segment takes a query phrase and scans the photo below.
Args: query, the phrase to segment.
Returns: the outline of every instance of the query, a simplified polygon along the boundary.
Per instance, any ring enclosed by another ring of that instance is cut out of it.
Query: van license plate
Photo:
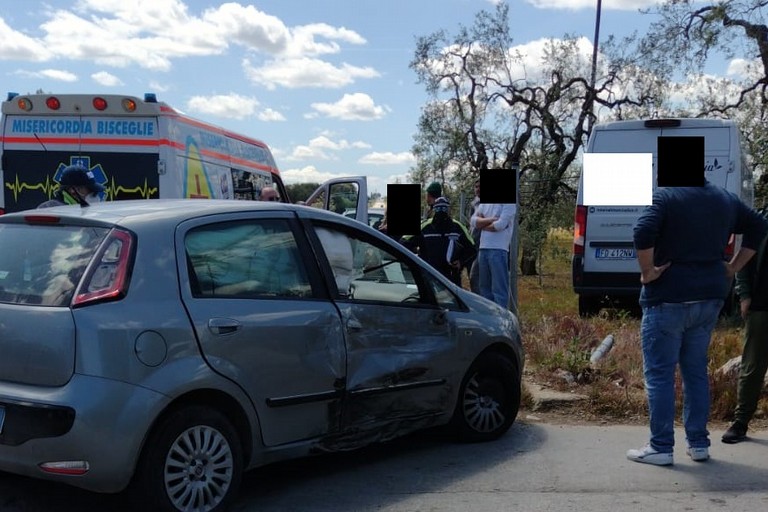
[[[5,411],[4,407],[0,406],[0,434],[2,434],[3,430],[4,421],[5,415]]]
[[[597,248],[596,251],[596,259],[609,259],[620,260],[633,259],[636,257],[634,248]]]

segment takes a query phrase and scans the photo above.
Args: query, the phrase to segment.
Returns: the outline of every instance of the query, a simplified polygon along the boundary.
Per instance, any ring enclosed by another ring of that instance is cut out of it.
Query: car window
[[[334,275],[339,294],[343,298],[354,300],[400,303],[424,303],[428,301],[414,277],[415,270],[411,267],[412,262],[378,240],[358,238],[353,234],[323,226],[315,229]]]
[[[449,288],[435,277],[427,274],[425,278],[429,285],[432,289],[439,306],[450,310],[460,310],[462,306],[457,297]]]
[[[34,304],[54,306],[62,306],[70,303],[75,290],[95,252],[109,232],[109,228],[98,228],[78,226],[53,226],[18,224],[2,224],[0,228],[0,246],[14,249],[0,252],[0,302],[20,304]]]
[[[311,297],[312,292],[306,269],[302,260],[293,234],[286,220],[267,219],[210,224],[193,229],[185,236],[185,247],[189,264],[192,295],[196,297],[247,298],[282,297],[291,298]]]

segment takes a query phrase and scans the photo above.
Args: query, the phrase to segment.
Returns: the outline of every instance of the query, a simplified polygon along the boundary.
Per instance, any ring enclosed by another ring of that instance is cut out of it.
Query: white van
[[[583,200],[583,181],[580,180],[575,213],[572,276],[574,290],[579,296],[579,315],[584,316],[595,315],[604,305],[637,309],[640,289],[640,274],[633,243],[633,228],[645,206],[612,205],[608,206],[584,205]],[[703,136],[705,140],[705,176],[708,181],[735,193],[748,205],[753,205],[753,176],[746,166],[738,127],[731,120],[709,119],[648,119],[605,123],[594,127],[586,148],[586,153],[653,153],[653,181],[655,187],[657,164],[657,138],[661,136]],[[726,251],[732,254],[738,241],[733,237]]]

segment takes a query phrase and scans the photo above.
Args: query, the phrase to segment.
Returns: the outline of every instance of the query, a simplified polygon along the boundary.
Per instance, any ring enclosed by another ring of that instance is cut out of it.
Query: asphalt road
[[[643,426],[560,426],[522,419],[499,441],[482,444],[455,444],[434,432],[423,432],[397,441],[353,452],[286,462],[255,470],[246,474],[235,510],[239,512],[410,512],[507,511],[540,512],[587,510],[591,512],[639,511],[768,511],[768,432],[751,433],[753,440],[736,445],[724,445],[718,440],[723,431],[712,431],[711,461],[696,464],[684,454],[684,438],[679,427],[674,467],[656,467],[630,462],[625,457],[626,449],[643,445],[649,432]],[[65,486],[0,473],[0,512],[41,512],[126,511],[122,496],[96,495]]]

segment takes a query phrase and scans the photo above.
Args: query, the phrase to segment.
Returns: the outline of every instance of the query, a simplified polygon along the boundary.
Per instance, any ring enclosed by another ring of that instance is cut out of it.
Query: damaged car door
[[[450,414],[455,392],[455,383],[461,379],[457,366],[457,347],[455,331],[450,324],[447,311],[437,305],[428,280],[431,276],[394,246],[356,229],[319,223],[315,228],[337,285],[337,305],[341,313],[347,354],[346,392],[342,410],[342,430],[356,432],[354,437],[338,441],[351,444],[385,440],[408,431],[429,426],[441,415]]]

